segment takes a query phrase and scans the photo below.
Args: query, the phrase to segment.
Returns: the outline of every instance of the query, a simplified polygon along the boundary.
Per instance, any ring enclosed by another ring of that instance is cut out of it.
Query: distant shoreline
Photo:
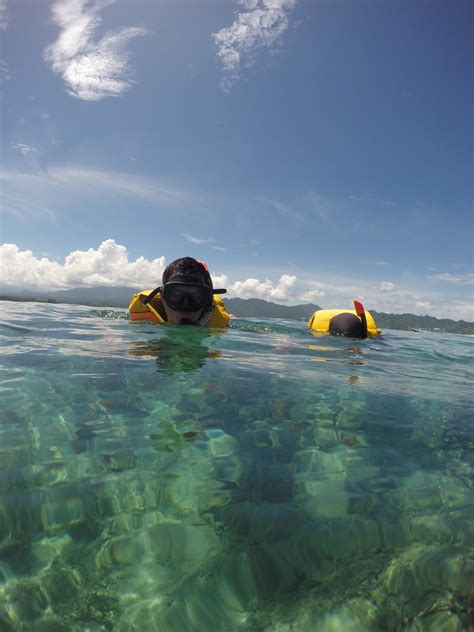
[[[380,329],[392,329],[406,331],[444,333],[453,333],[474,336],[474,324],[463,320],[441,319],[430,316],[420,316],[408,313],[402,314],[391,314],[370,310]],[[289,306],[274,303],[260,299],[247,299],[230,298],[225,300],[228,309],[237,317],[280,318],[294,320],[307,320],[314,311],[321,308],[313,304]],[[122,296],[113,296],[108,289],[109,296],[100,297],[100,291],[96,297],[78,296],[43,296],[45,297],[0,295],[0,300],[25,303],[84,305],[89,307],[127,309],[130,296],[135,290],[123,288],[122,293],[126,293],[127,299]]]

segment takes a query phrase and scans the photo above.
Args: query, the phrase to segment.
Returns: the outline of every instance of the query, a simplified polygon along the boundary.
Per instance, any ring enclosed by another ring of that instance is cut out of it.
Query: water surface
[[[130,323],[124,310],[103,310],[79,306],[1,302],[0,519],[0,631],[56,631],[97,630],[179,632],[195,631],[263,631],[469,630],[473,626],[474,574],[473,406],[471,389],[473,338],[453,335],[387,331],[380,338],[360,342],[312,335],[303,322],[236,319],[227,331]]]

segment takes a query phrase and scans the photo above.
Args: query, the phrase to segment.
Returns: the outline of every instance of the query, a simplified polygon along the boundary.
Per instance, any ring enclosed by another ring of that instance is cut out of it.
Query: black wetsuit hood
[[[329,333],[332,335],[339,335],[356,338],[363,338],[367,337],[367,331],[361,319],[354,314],[347,312],[335,316],[330,320],[329,327]]]

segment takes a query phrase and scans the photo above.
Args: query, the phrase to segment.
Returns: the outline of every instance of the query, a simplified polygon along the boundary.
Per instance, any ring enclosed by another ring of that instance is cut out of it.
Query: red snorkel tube
[[[361,338],[368,338],[368,332],[367,321],[365,313],[365,309],[360,301],[354,299],[353,302],[354,306],[357,316],[361,319],[362,327],[362,332]]]

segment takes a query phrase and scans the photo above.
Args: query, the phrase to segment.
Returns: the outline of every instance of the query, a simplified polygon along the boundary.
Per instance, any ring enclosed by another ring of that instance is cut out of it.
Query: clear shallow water
[[[1,302],[0,307],[1,362],[0,379],[0,631],[116,630],[120,631],[273,631],[468,630],[474,626],[474,446],[472,384],[473,337],[388,331],[380,339],[357,342],[310,335],[303,322],[238,320],[225,332],[130,323],[124,310],[100,310],[88,307]]]

